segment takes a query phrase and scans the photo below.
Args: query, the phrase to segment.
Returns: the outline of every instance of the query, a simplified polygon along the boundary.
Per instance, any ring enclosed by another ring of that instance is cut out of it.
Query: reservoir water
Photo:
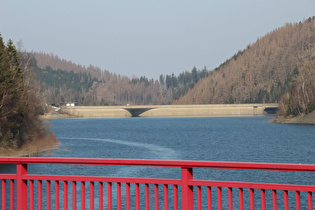
[[[315,164],[315,126],[311,125],[294,125],[267,123],[268,117],[244,117],[238,118],[130,118],[108,119],[62,119],[50,120],[55,134],[61,142],[60,148],[54,152],[53,156],[60,157],[112,158],[157,159],[186,160],[236,161],[249,162],[263,162],[294,163]]]
[[[155,159],[180,160],[198,160],[221,161],[250,162],[282,163],[315,164],[315,125],[298,125],[276,124],[266,122],[271,117],[251,117],[217,118],[129,118],[107,119],[58,119],[50,120],[53,131],[61,143],[60,148],[47,153],[42,154],[43,156],[60,157],[101,158]],[[262,182],[296,184],[315,184],[315,174],[306,173],[241,171],[207,170],[201,169],[194,171],[194,178],[199,179],[221,180],[253,182]],[[150,168],[126,167],[106,167],[106,171],[103,167],[93,167],[82,170],[82,166],[57,167],[41,165],[39,166],[30,166],[30,173],[80,174],[106,176],[176,178],[180,176],[179,169],[164,169],[158,170]]]

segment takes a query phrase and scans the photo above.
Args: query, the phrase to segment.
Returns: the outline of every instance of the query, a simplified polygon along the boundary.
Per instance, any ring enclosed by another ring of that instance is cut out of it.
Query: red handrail
[[[307,203],[308,209],[313,209],[313,193],[315,190],[315,185],[277,184],[222,181],[202,180],[195,180],[193,177],[193,168],[225,169],[277,171],[315,172],[315,165],[305,164],[250,163],[242,162],[195,161],[161,160],[119,159],[66,158],[38,158],[28,157],[22,158],[0,157],[0,164],[16,164],[16,174],[0,174],[2,189],[2,209],[6,209],[7,204],[6,199],[10,198],[9,207],[14,208],[14,201],[18,210],[27,209],[27,205],[32,210],[36,204],[38,209],[42,209],[42,203],[43,195],[42,193],[44,182],[47,190],[46,203],[47,209],[51,209],[51,199],[55,198],[55,208],[60,209],[59,198],[63,193],[63,209],[68,209],[68,199],[72,198],[72,208],[76,210],[76,203],[79,197],[82,210],[88,205],[93,209],[95,204],[94,197],[98,197],[99,209],[103,209],[104,202],[103,183],[107,183],[107,208],[110,209],[114,208],[113,200],[116,199],[117,210],[124,204],[129,209],[133,208],[140,209],[140,203],[144,200],[144,205],[145,209],[149,209],[150,205],[149,192],[149,185],[154,185],[154,203],[155,209],[159,209],[159,201],[162,196],[164,199],[164,208],[168,210],[169,204],[169,196],[173,197],[174,210],[180,207],[185,210],[194,209],[194,205],[198,210],[202,208],[203,193],[207,194],[205,201],[209,210],[215,205],[212,198],[216,188],[217,194],[217,205],[218,209],[222,209],[225,202],[229,209],[234,209],[233,198],[236,197],[234,189],[238,191],[238,205],[239,209],[244,209],[244,189],[249,190],[250,209],[254,209],[256,203],[260,203],[255,201],[256,190],[260,191],[261,209],[266,209],[265,192],[269,190],[272,192],[272,201],[273,209],[277,209],[277,192],[283,191],[284,199],[283,201],[285,209],[289,209],[289,200],[288,191],[295,191],[295,200],[296,208],[299,209],[301,205],[301,199],[300,192],[307,192]],[[142,177],[135,178],[94,176],[72,176],[53,174],[49,175],[27,174],[27,166],[30,164],[93,165],[122,166],[165,167],[181,168],[181,179],[144,178]],[[123,183],[126,187],[126,203],[122,202],[121,186]],[[38,203],[34,203],[34,182],[36,182],[38,187]],[[90,203],[85,203],[86,187],[89,187],[90,199]],[[229,198],[225,201],[223,197],[223,189],[227,189]],[[141,191],[140,185],[144,185],[144,198],[140,199]],[[81,196],[76,195],[78,181],[81,189]],[[68,196],[69,182],[72,184],[72,196]],[[135,201],[131,200],[131,191],[133,188],[135,192]],[[6,180],[9,180],[11,192],[7,193],[7,185]],[[116,186],[117,196],[113,195],[113,182]],[[159,185],[163,186],[164,193],[159,195]],[[96,185],[99,189],[99,193],[94,193]],[[14,186],[16,186],[16,198],[14,198]],[[205,192],[201,189],[206,188]],[[173,191],[172,195],[168,192]],[[52,187],[55,182],[55,188]],[[50,192],[54,190],[54,194]]]
[[[264,163],[242,162],[207,161],[195,161],[173,160],[159,160],[137,159],[108,159],[86,158],[48,158],[26,157],[22,158],[8,157],[0,157],[0,163],[15,164],[19,163],[22,164],[62,164],[85,165],[109,165],[132,166],[142,166],[163,167],[202,168],[232,169],[251,170],[257,170],[280,171],[288,171],[311,172],[315,172],[315,165],[307,164],[294,164]]]

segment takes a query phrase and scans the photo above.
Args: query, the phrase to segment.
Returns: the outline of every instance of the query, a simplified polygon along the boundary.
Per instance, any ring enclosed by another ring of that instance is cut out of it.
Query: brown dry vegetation
[[[240,51],[216,69],[215,69],[211,75],[201,81],[180,98],[173,104],[205,104],[238,103],[259,102],[257,103],[278,102],[280,98],[290,87],[294,79],[307,59],[315,56],[315,26],[313,17],[303,22],[292,24],[288,24],[269,33],[262,38],[258,38],[256,42],[247,46],[243,51]]]
[[[282,96],[279,102],[279,107],[278,116],[293,117],[306,114],[306,115],[312,112],[314,112],[315,108],[315,56],[305,61],[304,65],[300,68],[299,73],[296,78],[291,89]]]
[[[17,148],[8,147],[4,148],[5,147],[0,147],[0,156],[19,156],[17,157],[26,156],[35,156],[42,153],[50,150],[55,149],[59,146],[60,142],[52,133],[51,133],[44,136],[45,137],[34,136],[33,135],[34,139],[33,141],[29,141],[23,144],[21,147]]]

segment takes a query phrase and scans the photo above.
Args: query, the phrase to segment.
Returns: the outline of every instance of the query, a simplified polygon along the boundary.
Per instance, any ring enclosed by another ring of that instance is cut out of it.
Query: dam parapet
[[[62,107],[62,110],[70,115],[77,117],[88,118],[115,118],[138,117],[240,117],[263,116],[271,115],[276,114],[278,104],[272,103],[267,104],[218,104],[196,105],[154,105],[132,106],[82,106],[66,107]]]

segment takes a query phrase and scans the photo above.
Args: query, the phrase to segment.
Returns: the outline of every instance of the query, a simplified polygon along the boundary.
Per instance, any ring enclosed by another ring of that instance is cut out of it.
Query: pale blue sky
[[[209,69],[213,69],[232,56],[239,50],[243,49],[250,43],[255,42],[258,38],[288,22],[298,22],[315,15],[315,0],[208,0],[135,0],[131,1],[121,0],[110,1],[102,0],[87,1],[79,0],[30,0],[26,1],[10,0],[0,0],[0,32],[6,42],[10,37],[15,43],[22,39],[25,50],[52,53],[62,58],[87,66],[91,64],[118,74],[129,76],[144,76],[151,78],[158,79],[160,74],[178,74],[186,70],[190,71],[195,66],[201,70],[205,65]]]

